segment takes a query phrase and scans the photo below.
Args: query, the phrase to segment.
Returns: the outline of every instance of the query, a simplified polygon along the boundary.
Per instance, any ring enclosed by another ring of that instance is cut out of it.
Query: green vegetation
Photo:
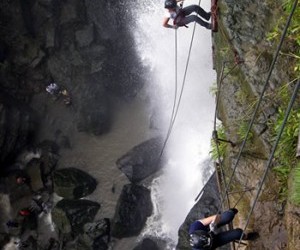
[[[289,51],[287,53],[283,52],[280,54],[290,57],[290,58],[293,62],[294,66],[293,68],[295,73],[299,75],[296,76],[299,78],[300,68],[300,10],[299,6],[297,6],[295,11],[289,28],[288,31],[286,39],[287,48],[284,48]],[[274,30],[267,35],[267,39],[270,41],[279,39],[281,35],[283,28],[284,23],[286,22],[287,18],[291,11],[294,3],[294,0],[286,0],[283,5],[284,13],[279,20]]]
[[[246,137],[249,126],[250,121],[244,121],[240,123],[237,133],[238,133],[240,140],[244,140]],[[253,133],[250,131],[248,135],[248,136],[247,140],[251,141],[253,138]]]
[[[295,107],[291,112],[287,123],[284,128],[279,144],[275,153],[276,165],[273,169],[274,173],[276,174],[281,185],[280,192],[279,190],[280,199],[286,199],[288,194],[288,183],[289,177],[293,167],[297,164],[296,153],[297,142],[299,131],[300,111],[298,107]],[[277,92],[277,97],[280,101],[280,106],[278,109],[277,119],[269,124],[275,141],[275,139],[281,128],[282,124],[285,114],[285,110],[288,104],[290,98],[290,94],[289,88],[290,84],[286,84]],[[295,200],[300,199],[300,192],[296,193],[292,190],[292,192],[290,192],[290,196]],[[295,183],[300,182],[300,175],[298,175],[299,180],[295,176],[293,179]],[[295,184],[291,183],[292,187]]]
[[[210,151],[211,157],[214,160],[218,160],[220,156],[221,159],[225,158],[226,150],[228,143],[220,142],[217,145],[216,142],[213,138],[211,141],[211,146],[212,150]],[[219,125],[217,129],[218,138],[226,140],[225,130],[223,126],[221,125]]]
[[[293,169],[297,164],[296,154],[297,140],[299,132],[300,111],[299,107],[295,107],[292,111],[285,127],[275,155],[276,163],[276,167],[273,168],[273,171],[276,175],[281,185],[279,192],[280,198],[281,200],[285,199],[289,196],[291,201],[300,206],[300,169],[299,165],[294,169]],[[288,56],[292,67],[295,80],[297,80],[300,76],[300,8],[297,6],[292,19],[285,41],[285,46],[280,56]],[[279,101],[277,120],[273,121],[269,124],[275,138],[279,131],[285,115],[285,111],[291,95],[290,87],[291,83],[286,84],[278,91],[274,100]],[[273,31],[268,34],[267,39],[270,41],[278,41],[280,37],[287,19],[292,9],[295,0],[286,0],[281,7],[284,11],[284,12]],[[293,173],[293,177],[290,182],[291,190],[288,190],[289,176]]]
[[[274,141],[281,127],[294,85],[295,81],[300,77],[300,7],[299,3],[294,14],[284,42],[280,56],[281,64],[276,63],[283,66],[285,71],[288,72],[290,79],[277,83],[273,86],[284,85],[280,88],[274,88],[270,92],[266,93],[265,97],[270,104],[269,108],[276,107],[278,112],[275,119],[273,115],[268,125],[267,135],[270,133]],[[273,171],[277,178],[276,185],[279,183],[279,202],[285,202],[288,198],[295,204],[300,205],[300,166],[296,157],[296,148],[299,131],[300,113],[299,98],[285,126],[285,127],[275,155]],[[235,100],[243,109],[243,117],[237,119],[235,123],[226,121],[226,115],[222,120],[225,126],[238,134],[240,140],[244,139],[248,128],[249,120],[257,103],[257,98],[249,87],[247,82],[241,82],[245,77],[242,72],[238,67],[231,71],[231,69],[234,65],[234,56],[233,49],[223,24],[220,21],[219,33],[214,36],[214,40],[216,44],[217,52],[215,56],[216,68],[218,72],[222,71],[223,61],[230,62],[224,66],[224,75],[230,79],[226,82],[236,82],[240,83],[234,96]],[[281,36],[288,17],[294,4],[294,0],[268,1],[281,18],[275,19],[275,15],[270,18],[268,29],[275,27],[267,36],[274,49],[278,43]],[[218,159],[218,150],[225,163],[226,163],[227,144],[220,142],[217,147],[212,139],[211,146],[211,155],[214,160]],[[249,135],[251,144],[247,149],[252,153],[261,152],[264,145],[260,145],[259,136],[252,130]],[[257,56],[255,66],[261,58],[263,62],[270,58],[271,63],[273,51],[269,50],[267,55],[264,47],[257,47],[255,51]],[[219,127],[218,132],[219,138],[226,139],[224,127]],[[226,130],[227,135],[231,138],[237,134],[232,135],[230,131]],[[219,114],[225,113],[221,104],[219,110]],[[264,157],[270,153],[265,152]],[[285,84],[287,80],[291,82]],[[264,112],[264,110],[259,110],[259,112]]]
[[[299,162],[297,166],[294,170],[292,175],[291,192],[290,200],[295,204],[298,205],[300,205],[300,195],[299,197],[300,189],[300,164]]]

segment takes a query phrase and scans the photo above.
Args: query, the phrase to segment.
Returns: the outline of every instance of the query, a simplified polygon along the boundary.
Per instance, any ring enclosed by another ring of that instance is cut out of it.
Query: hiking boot
[[[244,234],[243,239],[244,240],[252,241],[256,240],[259,236],[260,235],[256,232],[249,232],[251,233]]]
[[[208,12],[205,17],[205,18],[207,21],[210,20],[211,16],[211,12]]]

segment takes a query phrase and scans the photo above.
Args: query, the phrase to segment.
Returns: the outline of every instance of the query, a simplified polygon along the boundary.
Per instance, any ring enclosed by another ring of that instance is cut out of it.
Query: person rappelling
[[[207,29],[211,30],[212,28],[212,24],[206,21],[209,21],[211,17],[211,12],[207,12],[198,5],[192,5],[182,8],[182,6],[183,0],[166,0],[164,6],[167,11],[163,20],[163,26],[167,28],[171,28],[176,29],[183,26],[187,27],[186,25],[192,22],[196,22]],[[173,20],[173,25],[169,24],[169,20]],[[191,15],[194,11],[197,15]],[[178,2],[181,2],[180,6],[177,5]],[[203,18],[204,20],[201,19]]]
[[[256,232],[251,232],[244,234],[242,229],[238,228],[229,230],[227,231],[217,232],[217,229],[227,224],[231,223],[238,211],[235,207],[223,212],[223,213],[210,216],[193,222],[189,227],[190,243],[192,250],[196,250],[215,249],[219,247],[234,241],[245,240],[249,241],[256,240],[260,235]]]

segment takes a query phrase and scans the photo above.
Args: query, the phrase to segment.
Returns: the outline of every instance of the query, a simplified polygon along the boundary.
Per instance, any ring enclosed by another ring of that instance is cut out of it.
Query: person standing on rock
[[[186,25],[192,22],[196,22],[207,29],[211,30],[211,24],[207,22],[210,18],[212,13],[204,11],[199,5],[192,5],[182,8],[177,5],[177,2],[183,2],[183,0],[166,0],[164,6],[167,11],[163,20],[163,26],[167,28],[171,28],[176,29],[183,26],[187,27]],[[170,25],[168,21],[173,20],[173,25]],[[194,12],[199,15],[190,15]],[[204,20],[201,19],[203,18]]]
[[[215,249],[219,247],[234,241],[242,239],[243,240],[255,240],[259,236],[257,232],[252,232],[247,234],[243,234],[243,230],[239,228],[234,229],[218,233],[216,233],[216,229],[230,223],[234,218],[238,211],[236,208],[232,208],[220,214],[218,214],[201,219],[196,221],[191,224],[189,230],[190,240],[190,244],[193,250],[198,250]]]

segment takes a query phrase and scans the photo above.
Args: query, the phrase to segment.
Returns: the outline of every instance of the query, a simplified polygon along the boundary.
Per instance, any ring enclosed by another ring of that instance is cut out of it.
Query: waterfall
[[[143,235],[154,235],[158,237],[171,240],[175,244],[177,240],[177,233],[187,214],[194,204],[194,200],[203,185],[202,180],[203,163],[209,156],[211,134],[213,129],[214,101],[210,88],[215,80],[215,73],[212,68],[211,32],[202,27],[197,25],[183,93],[178,112],[172,131],[164,152],[164,156],[167,161],[161,176],[152,181],[152,196],[155,207],[153,216],[149,220]],[[175,30],[162,27],[164,12],[163,1],[159,0],[149,1],[141,0],[130,4],[135,21],[132,25],[132,31],[135,38],[137,51],[144,65],[150,70],[147,90],[151,98],[154,107],[157,111],[156,115],[159,122],[155,125],[166,135],[170,121],[175,93]],[[178,80],[178,92],[181,88],[194,24],[190,24],[188,29],[183,27],[177,30]],[[203,0],[200,6],[206,10],[210,10],[210,1]],[[198,1],[186,1],[183,5],[198,4]]]

